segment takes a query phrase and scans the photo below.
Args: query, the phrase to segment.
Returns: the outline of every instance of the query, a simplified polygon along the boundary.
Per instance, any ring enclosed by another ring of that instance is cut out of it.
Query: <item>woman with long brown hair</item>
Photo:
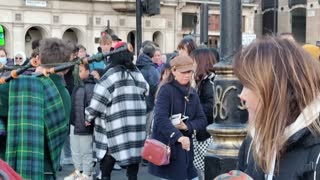
[[[297,44],[289,40],[270,37],[266,37],[253,43],[239,53],[234,62],[234,72],[243,85],[243,89],[239,97],[245,102],[249,115],[249,136],[242,145],[239,154],[239,159],[238,168],[246,173],[256,180],[265,180],[277,179],[281,180],[316,179],[320,179],[320,165],[319,161],[320,155],[320,125],[319,121],[320,103],[320,63],[316,61]]]
[[[197,47],[196,43],[192,36],[185,36],[179,43],[177,47],[179,55],[184,55],[191,56],[189,55],[193,52],[192,51],[196,49]]]
[[[214,101],[213,82],[215,76],[214,71],[213,65],[217,62],[213,53],[211,50],[205,47],[201,47],[194,50],[191,54],[191,58],[196,62],[197,66],[194,76],[195,81],[196,85],[196,89],[199,96],[200,102],[203,110],[206,116],[207,122],[208,125],[213,123],[213,105]],[[204,177],[204,155],[206,152],[208,145],[212,142],[211,135],[204,128],[204,130],[196,132],[196,138],[194,142],[194,152],[195,156],[194,160],[194,164],[198,171],[199,176],[203,179]]]

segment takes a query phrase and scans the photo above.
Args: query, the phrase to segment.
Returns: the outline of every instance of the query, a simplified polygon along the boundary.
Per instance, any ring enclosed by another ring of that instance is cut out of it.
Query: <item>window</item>
[[[246,21],[244,20],[246,20],[245,16],[242,16],[242,32],[245,32],[245,25]]]
[[[182,13],[182,28],[193,28],[194,26],[194,22],[197,21],[197,17],[196,13]]]
[[[220,31],[220,15],[218,15],[212,14],[214,15],[209,15],[209,23],[208,28],[209,26],[209,31]]]

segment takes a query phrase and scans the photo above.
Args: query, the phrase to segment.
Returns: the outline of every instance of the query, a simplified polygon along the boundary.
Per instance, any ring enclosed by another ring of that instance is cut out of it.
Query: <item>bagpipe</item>
[[[85,64],[89,64],[94,62],[98,62],[104,60],[108,57],[115,54],[121,53],[126,51],[133,52],[133,48],[131,44],[129,43],[123,43],[123,46],[120,47],[114,50],[107,53],[100,53],[93,55],[89,57],[78,58],[74,61],[61,64],[57,66],[49,68],[44,68],[41,74],[37,74],[36,77],[47,76],[66,70],[76,65]],[[3,84],[8,82],[13,79],[17,78],[26,71],[31,68],[35,68],[41,65],[40,61],[35,58],[32,58],[27,65],[21,67],[13,66],[8,66],[2,65],[0,62],[0,70],[4,70],[11,71],[9,76],[0,78],[0,84]]]

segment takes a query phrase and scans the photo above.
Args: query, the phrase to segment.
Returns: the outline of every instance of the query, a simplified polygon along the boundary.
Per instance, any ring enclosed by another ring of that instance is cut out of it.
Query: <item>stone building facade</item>
[[[97,41],[102,31],[109,29],[110,33],[117,34],[123,41],[127,41],[135,44],[136,35],[135,0],[32,0],[0,0],[0,24],[4,29],[5,47],[8,51],[10,57],[12,57],[14,52],[23,51],[29,56],[31,52],[31,41],[48,37],[57,37],[69,41],[86,46],[89,54],[95,53],[99,44]],[[147,40],[153,40],[157,42],[164,53],[169,53],[176,49],[177,45],[184,35],[193,34],[198,40],[200,27],[199,22],[200,4],[206,2],[209,4],[209,46],[214,47],[219,46],[220,16],[219,1],[193,0],[161,0],[160,15],[151,16],[151,17],[144,16],[142,19],[142,41]],[[256,6],[251,0],[243,1],[243,32],[250,33],[254,33],[254,18]],[[194,23],[194,14],[198,17],[198,21]]]
[[[256,11],[255,22],[255,33],[259,36],[266,33],[273,33],[274,23],[276,26],[277,34],[282,34],[280,33],[287,32],[292,33],[296,40],[301,44],[306,43],[316,44],[320,39],[320,0],[262,0],[258,3],[258,7]],[[274,13],[276,13],[275,23],[274,22]]]

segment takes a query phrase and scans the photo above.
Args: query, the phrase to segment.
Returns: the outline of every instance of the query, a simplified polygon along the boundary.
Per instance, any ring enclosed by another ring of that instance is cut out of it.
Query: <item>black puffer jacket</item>
[[[286,142],[288,143],[286,151],[282,156],[280,161],[280,165],[279,172],[276,172],[272,180],[320,180],[320,164],[319,160],[320,156],[320,137],[314,137],[306,127],[290,137],[290,139]],[[255,180],[265,180],[265,175],[259,167],[254,161],[252,154],[251,143],[252,142],[250,137],[247,137],[242,144],[239,152],[237,168],[240,170],[245,172],[249,175]]]
[[[213,123],[213,107],[214,99],[213,82],[215,75],[216,74],[212,73],[204,78],[201,82],[198,88],[198,93],[203,110],[206,116],[207,121],[207,125],[209,125]],[[211,135],[205,130],[197,132],[196,133],[196,139],[199,141],[204,141],[210,137]]]
[[[95,82],[94,78],[90,75],[89,78],[84,81],[83,84],[75,87],[72,93],[71,113],[70,124],[74,125],[74,134],[79,135],[86,135],[93,134],[93,125],[89,126],[85,126],[85,109],[90,103],[92,97],[95,84]]]

